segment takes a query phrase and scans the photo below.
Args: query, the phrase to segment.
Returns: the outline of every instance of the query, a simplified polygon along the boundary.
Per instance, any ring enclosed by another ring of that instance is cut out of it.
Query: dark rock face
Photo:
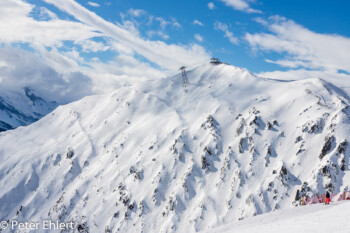
[[[34,105],[36,101],[44,101],[42,98],[37,96],[33,93],[32,92],[30,89],[31,88],[26,87],[24,88],[25,94],[33,103]]]
[[[320,155],[319,158],[322,160],[324,156],[325,156],[332,150],[334,146],[333,145],[336,140],[334,136],[332,134],[331,136],[327,136],[325,139],[325,142]]]
[[[295,141],[295,143],[297,143],[301,141],[302,140],[302,136],[298,136]]]
[[[289,182],[290,179],[288,175],[288,171],[286,167],[284,166],[282,166],[278,176],[278,180],[279,178],[281,182],[282,182],[283,186],[288,186]]]
[[[135,180],[139,180],[139,181],[143,179],[143,171],[141,170],[139,170],[132,166],[129,170],[130,174],[133,174],[135,179]]]
[[[299,201],[301,198],[299,188],[296,193],[295,200],[295,201]]]
[[[202,156],[201,160],[202,168],[203,170],[208,171],[209,171],[210,165],[205,156]]]
[[[322,116],[324,117],[318,118],[316,120],[312,120],[307,122],[303,125],[302,130],[304,132],[306,132],[310,134],[317,134],[322,133],[325,123],[325,119],[323,119],[327,117],[327,115]]]
[[[78,232],[84,233],[88,233],[89,231],[89,229],[86,223],[82,223],[84,224],[78,224],[77,227]]]
[[[73,157],[74,156],[74,152],[73,148],[69,147],[71,148],[68,148],[67,154],[67,158],[69,159]]]
[[[282,176],[288,175],[287,174],[287,170],[283,165],[280,172],[281,177]]]
[[[272,124],[269,122],[267,122],[266,126],[269,131],[272,127]]]
[[[342,141],[344,142],[340,143],[337,149],[338,153],[340,154],[344,154],[348,144],[347,141]]]

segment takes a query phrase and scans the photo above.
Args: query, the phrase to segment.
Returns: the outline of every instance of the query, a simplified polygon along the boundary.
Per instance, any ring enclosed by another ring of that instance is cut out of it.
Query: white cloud
[[[179,23],[174,19],[173,20],[172,24],[174,28],[179,29],[181,28],[181,24]]]
[[[171,21],[168,21],[166,20],[162,17],[156,17],[155,20],[158,21],[162,30],[165,30],[168,25],[170,25],[175,28],[180,30],[181,26],[176,20],[177,19],[172,18]]]
[[[220,0],[226,4],[224,5],[231,7],[236,10],[242,11],[248,13],[263,13],[260,10],[252,9],[249,4],[247,0]]]
[[[7,43],[12,43],[16,42],[40,44],[46,46],[62,46],[62,41],[71,41],[76,42],[102,36],[102,34],[95,32],[93,27],[77,22],[62,20],[57,19],[56,15],[46,9],[41,8],[40,14],[48,15],[51,19],[47,21],[38,21],[28,16],[34,7],[34,6],[19,0],[12,1],[8,0],[2,0],[0,3],[0,42]]]
[[[165,19],[161,17],[157,17],[155,18],[160,24],[160,26],[162,30],[165,30],[167,25],[171,23],[170,22],[165,20]]]
[[[75,62],[69,59],[63,60],[56,56],[56,68],[60,62],[60,66],[64,66],[64,73],[58,71],[45,60],[38,55],[19,49],[7,47],[4,48],[0,48],[0,63],[6,62],[7,66],[0,67],[0,88],[8,90],[16,90],[23,89],[25,87],[32,87],[39,94],[47,99],[52,99],[61,103],[66,103],[75,100],[92,93],[93,86],[91,80],[91,78],[76,69],[77,66]],[[55,51],[52,51],[50,55],[54,56]]]
[[[296,60],[278,60],[274,61],[269,59],[265,59],[266,62],[279,65],[283,67],[291,68],[306,67],[310,67],[311,65],[311,63],[306,61]]]
[[[100,5],[98,3],[92,2],[89,1],[87,4],[93,7],[100,7]]]
[[[282,66],[292,68],[303,67],[309,69],[316,69],[336,73],[340,70],[343,70],[350,73],[350,68],[349,64],[350,58],[350,38],[337,35],[322,34],[311,31],[292,21],[279,16],[269,17],[269,23],[264,25],[269,29],[270,33],[256,33],[254,34],[246,33],[245,38],[255,51],[272,52],[276,52],[281,54],[282,58],[277,61],[266,60],[269,62],[273,62]]]
[[[21,19],[27,15],[32,9],[34,6],[19,0],[15,0],[11,1],[7,0],[8,1],[4,0],[0,2],[0,17],[1,21],[4,21],[11,22],[17,19]]]
[[[166,32],[169,28],[178,30],[182,27],[175,18],[170,17],[170,19],[166,19],[162,17],[157,17],[150,15],[145,11],[140,9],[129,9],[126,14],[122,13],[120,14],[122,19],[122,24],[117,23],[117,26],[119,26],[134,34],[137,37],[141,37],[140,33],[139,28],[143,28],[144,24],[148,27],[152,26],[154,28],[145,32],[149,39],[157,37],[167,41],[170,37]],[[147,21],[145,24],[145,20]]]
[[[135,20],[131,20],[133,21],[123,19],[122,22],[123,23],[117,23],[118,26],[126,30],[131,33],[135,36],[139,37],[140,35],[140,33],[138,29],[139,24]]]
[[[146,15],[147,13],[147,12],[141,9],[132,9],[132,8],[128,10],[128,14],[129,14],[134,17],[139,17],[143,15]]]
[[[147,31],[147,33],[148,37],[153,38],[151,37],[158,36],[166,40],[169,39],[169,35],[165,34],[163,31],[157,30],[149,30],[151,31]]]
[[[56,14],[44,7],[40,7],[40,16],[41,20],[45,19],[46,20],[57,20],[58,18]]]
[[[97,42],[93,40],[84,40],[82,41],[78,41],[77,43],[81,45],[83,51],[86,52],[93,52],[106,51],[110,49],[110,46],[105,45],[105,43],[99,42]]]
[[[253,18],[254,21],[261,24],[262,25],[267,26],[268,25],[268,21],[260,17],[255,17],[257,18]]]
[[[198,42],[202,42],[203,41],[203,37],[199,34],[195,34],[194,37]]]
[[[132,78],[142,79],[143,78],[153,78],[151,79],[159,78],[165,75],[165,73],[156,69],[151,67],[148,63],[142,62],[136,59],[132,56],[124,54],[120,54],[110,61],[106,63],[96,62],[89,63],[93,68],[91,72],[98,75],[98,73],[108,76],[114,75],[115,76],[120,76],[129,77],[129,81],[132,82]],[[106,87],[104,86],[107,84],[102,82],[101,88],[102,92]],[[117,85],[121,84],[116,84],[110,87],[111,91]],[[114,80],[110,80],[113,82],[118,82],[118,78],[114,78]]]
[[[207,5],[210,10],[212,10],[216,7],[215,6],[213,2],[209,2]]]
[[[198,20],[194,20],[193,23],[194,25],[203,26],[204,26],[204,24]]]
[[[101,32],[104,36],[112,38],[117,41],[122,47],[126,47],[132,51],[159,65],[161,68],[174,70],[183,64],[194,64],[209,58],[209,54],[205,50],[205,49],[197,44],[192,44],[185,46],[182,45],[168,44],[162,41],[156,41],[146,40],[124,29],[117,25],[107,21],[88,10],[76,2],[71,0],[63,0],[59,1],[51,0],[44,0],[46,2],[54,5],[61,10],[70,14],[83,23],[92,27],[96,30]]]
[[[238,38],[237,39],[234,35],[231,31],[230,32],[227,25],[223,23],[219,22],[215,22],[214,27],[215,30],[219,30],[224,32],[224,37],[228,38],[231,43],[233,44],[237,44],[239,43]]]

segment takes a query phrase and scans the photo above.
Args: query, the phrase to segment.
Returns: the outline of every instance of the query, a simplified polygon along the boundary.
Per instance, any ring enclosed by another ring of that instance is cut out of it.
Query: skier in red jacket
[[[330,195],[328,191],[326,193],[326,197],[325,204],[329,204],[330,200]]]

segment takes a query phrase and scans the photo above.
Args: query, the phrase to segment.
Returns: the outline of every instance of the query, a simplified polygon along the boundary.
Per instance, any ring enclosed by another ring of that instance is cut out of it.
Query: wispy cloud
[[[215,30],[218,30],[224,32],[224,37],[228,38],[231,43],[234,44],[238,44],[239,42],[238,38],[234,36],[234,34],[230,31],[229,30],[227,24],[226,24],[219,22],[215,22],[214,27]]]
[[[311,63],[307,61],[297,60],[276,60],[276,61],[268,59],[265,59],[265,61],[269,63],[276,64],[282,67],[292,68],[305,67],[311,67]]]
[[[144,10],[140,9],[132,9],[132,8],[128,10],[128,12],[131,16],[135,17],[139,17],[143,15],[145,15],[148,13]]]
[[[195,34],[194,37],[198,42],[202,42],[203,41],[203,37],[199,34]]]
[[[40,19],[43,20],[57,20],[58,18],[56,14],[44,7],[40,7]]]
[[[182,27],[175,18],[172,17],[168,18],[158,17],[151,15],[146,11],[141,9],[129,9],[126,14],[124,13],[120,13],[122,21],[121,23],[117,23],[116,25],[132,33],[137,37],[141,38],[143,33],[150,39],[158,39],[167,40],[170,38],[169,33],[170,30],[178,30]]]
[[[98,3],[92,2],[89,1],[87,4],[93,7],[100,7],[100,5]]]
[[[194,20],[193,23],[194,25],[203,26],[204,26],[204,24],[198,20]]]
[[[28,16],[35,6],[21,1],[10,1],[4,0],[0,2],[0,42],[7,43],[21,42],[26,43],[39,44],[45,46],[62,46],[62,41],[72,41],[77,44],[83,41],[102,36],[102,34],[95,31],[93,27],[78,22],[62,20],[57,19],[56,15],[45,8],[40,8],[40,15],[44,14],[48,16],[48,21],[38,21]]]
[[[215,6],[213,2],[209,2],[207,5],[210,10],[211,10],[215,9]]]
[[[176,29],[180,29],[181,27],[181,26],[177,21],[176,19],[172,18],[170,19],[172,20],[167,20],[162,17],[156,17],[155,20],[158,21],[162,30],[165,30],[168,25],[169,25]]]
[[[251,8],[247,0],[220,0],[226,4],[224,5],[231,7],[236,10],[242,11],[248,13],[263,13],[259,10],[258,10]]]
[[[350,67],[348,63],[350,60],[350,38],[337,35],[322,34],[311,31],[291,20],[279,16],[269,17],[268,21],[260,20],[258,22],[266,26],[270,33],[254,33],[256,34],[246,33],[245,38],[248,42],[254,51],[273,52],[281,54],[282,58],[276,61],[267,60],[268,62],[272,62],[284,67],[295,68],[301,67],[309,69],[314,69],[331,71],[336,73],[343,70],[350,73]]]
[[[112,23],[105,20],[99,16],[83,7],[75,1],[69,0],[56,1],[52,0],[45,0],[45,2],[52,4],[59,8],[61,10],[73,16],[81,22],[92,27],[96,30],[100,32],[105,36],[117,40],[119,44],[142,56],[148,60],[156,64],[165,69],[177,69],[182,64],[189,64],[196,63],[210,57],[203,47],[197,44],[192,44],[187,46],[171,44],[168,44],[162,41],[156,41],[146,40]],[[172,23],[176,28],[177,26],[176,22]]]
[[[165,34],[163,31],[157,30],[149,30],[151,31],[147,31],[147,33],[148,37],[153,38],[151,37],[157,36],[161,37],[161,38],[166,40],[169,39],[169,35]]]
[[[93,40],[84,40],[77,43],[80,44],[82,48],[82,51],[87,52],[93,52],[106,51],[110,49],[110,46],[109,46],[102,42],[97,42]]]

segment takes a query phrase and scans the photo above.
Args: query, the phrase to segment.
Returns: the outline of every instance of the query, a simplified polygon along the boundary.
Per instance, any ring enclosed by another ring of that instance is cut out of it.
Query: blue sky
[[[280,1],[272,0],[255,0],[171,1],[153,0],[147,1],[121,0],[4,0],[0,4],[0,48],[5,49],[8,56],[30,56],[30,60],[37,59],[46,69],[50,69],[61,80],[57,80],[57,91],[65,87],[62,83],[78,85],[77,81],[84,77],[89,81],[83,92],[76,97],[92,93],[104,92],[116,87],[127,80],[155,78],[175,74],[181,65],[192,67],[205,62],[211,57],[216,57],[235,66],[243,67],[260,76],[273,78],[320,77],[328,76],[339,77],[350,76],[350,68],[348,64],[350,57],[350,18],[348,14],[350,2],[343,0],[328,1],[322,0],[315,1],[287,0]],[[31,79],[19,78],[26,69],[22,64],[20,72],[15,61],[0,55],[0,86],[5,87],[27,85],[35,85],[36,79],[45,84],[45,73],[41,69],[29,67],[34,73]],[[29,62],[28,66],[36,66]],[[79,78],[75,79],[77,72]]]

